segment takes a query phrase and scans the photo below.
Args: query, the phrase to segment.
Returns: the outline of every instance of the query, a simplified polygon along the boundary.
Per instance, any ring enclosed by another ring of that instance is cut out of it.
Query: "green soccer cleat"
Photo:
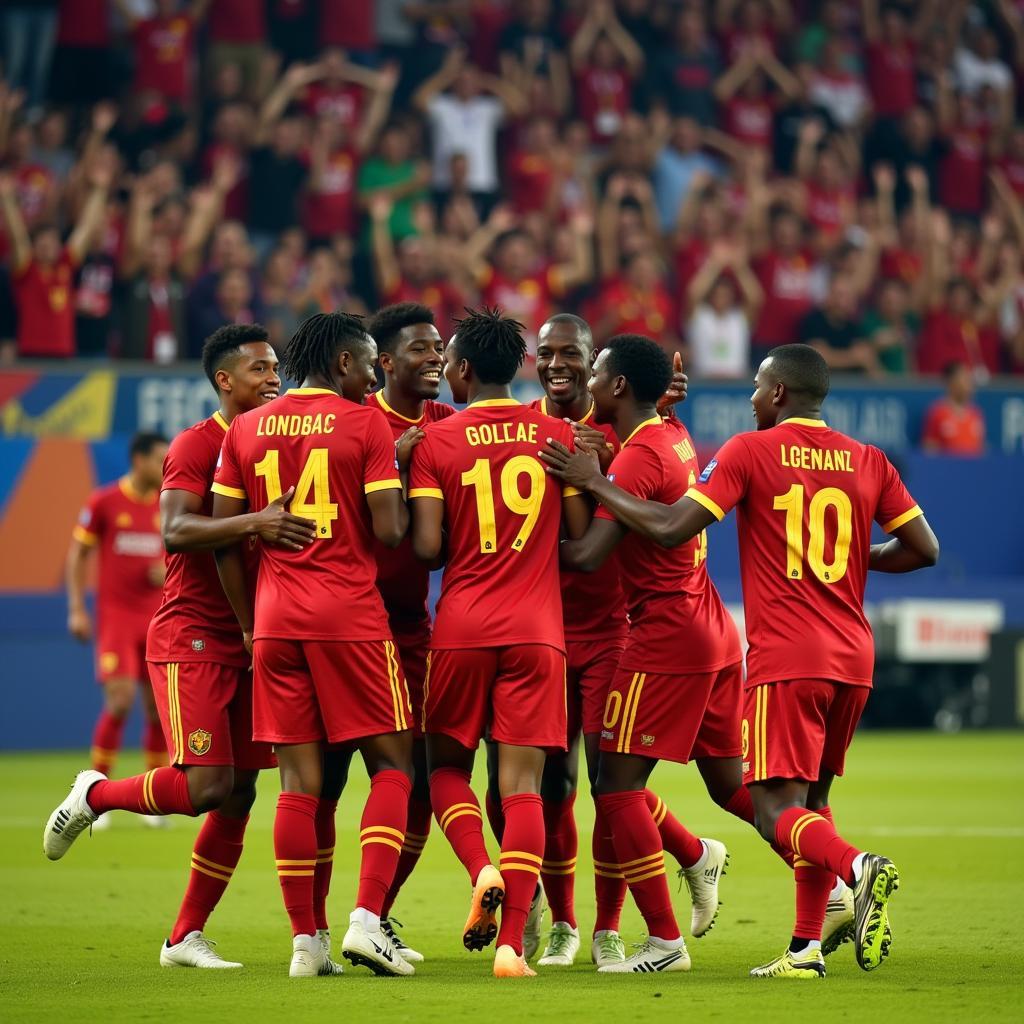
[[[895,865],[888,859],[879,855],[868,853],[863,856],[860,875],[854,888],[855,922],[854,942],[858,965],[865,971],[871,971],[877,968],[888,955],[891,944],[891,931],[888,925],[888,902],[899,887],[899,875]]]
[[[617,963],[622,963],[626,958],[626,950],[625,945],[618,932],[608,930],[599,932],[593,937],[591,953],[593,963],[599,968]]]
[[[750,970],[750,976],[756,978],[782,978],[798,980],[815,979],[824,979],[827,973],[821,949],[808,949],[796,955],[788,950],[778,957],[766,964]]]

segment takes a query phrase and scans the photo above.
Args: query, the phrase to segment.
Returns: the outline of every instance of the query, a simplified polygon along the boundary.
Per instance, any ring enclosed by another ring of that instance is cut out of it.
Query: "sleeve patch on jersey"
[[[725,518],[725,512],[711,499],[694,488],[690,487],[684,496],[690,498],[703,506],[709,511],[720,521]]]
[[[884,532],[890,533],[910,521],[923,515],[923,511],[916,505],[884,525],[882,528]]]
[[[435,498],[439,500],[444,500],[443,492],[439,489],[426,487],[427,488],[416,488],[410,489],[408,496],[410,499],[415,498]]]
[[[217,494],[242,500],[246,500],[247,496],[245,491],[239,488],[232,487],[215,481],[211,486],[211,491]]]
[[[717,459],[712,459],[705,467],[699,477],[699,482],[706,484],[711,477],[718,464]]]
[[[571,497],[576,496],[582,493],[579,489],[571,486],[567,486],[563,489],[562,494],[563,498]]]
[[[366,483],[364,487],[364,493],[369,494],[380,491],[390,489],[401,489],[402,485],[401,481],[397,479],[387,479]]]

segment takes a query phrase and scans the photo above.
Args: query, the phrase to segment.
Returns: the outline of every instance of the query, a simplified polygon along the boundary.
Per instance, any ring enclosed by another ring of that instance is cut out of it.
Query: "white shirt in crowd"
[[[748,377],[750,366],[750,326],[744,312],[739,308],[733,308],[722,314],[717,313],[710,305],[700,304],[693,313],[687,328],[687,337],[690,349],[690,369],[696,378],[733,378]]]
[[[495,192],[499,186],[496,152],[497,133],[504,119],[504,107],[494,96],[478,95],[464,102],[449,94],[439,94],[429,101],[427,113],[431,123],[433,151],[433,184],[435,188],[446,189],[451,185],[450,160],[455,154],[465,154],[468,165],[468,187],[475,192]]]
[[[969,95],[975,95],[984,88],[990,86],[998,92],[1004,92],[1013,86],[1013,77],[1010,68],[1003,62],[997,59],[985,60],[967,48],[959,47],[954,55],[954,69],[958,86]]]

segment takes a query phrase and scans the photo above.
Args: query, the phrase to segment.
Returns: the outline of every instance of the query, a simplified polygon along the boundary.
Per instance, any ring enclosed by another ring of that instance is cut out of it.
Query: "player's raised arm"
[[[872,571],[888,573],[906,573],[933,566],[938,562],[940,549],[938,539],[922,514],[893,530],[891,540],[871,546],[868,567]]]

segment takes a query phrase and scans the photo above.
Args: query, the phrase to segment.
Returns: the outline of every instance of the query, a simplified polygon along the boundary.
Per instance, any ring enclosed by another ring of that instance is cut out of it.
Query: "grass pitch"
[[[534,981],[497,982],[490,976],[490,950],[473,956],[461,950],[460,933],[470,887],[438,829],[396,907],[407,940],[428,957],[413,979],[379,979],[347,965],[343,978],[289,980],[290,937],[273,866],[271,823],[278,780],[266,773],[239,870],[207,930],[226,957],[246,962],[242,971],[165,970],[157,965],[158,948],[176,914],[197,822],[177,818],[169,831],[150,830],[127,814],[116,814],[110,831],[81,837],[63,861],[50,864],[41,853],[42,824],[84,761],[83,754],[0,755],[3,899],[0,903],[0,1015],[6,1021],[269,1021],[322,1019],[339,1012],[349,1021],[619,1021],[686,1020],[759,1021],[1020,1020],[1024,959],[1017,938],[1024,901],[1024,734],[958,735],[867,733],[856,740],[845,778],[835,786],[833,806],[841,829],[855,844],[890,855],[901,868],[902,886],[893,906],[894,952],[882,969],[868,976],[857,969],[850,944],[830,958],[824,983],[791,984],[748,979],[747,970],[782,951],[792,923],[793,887],[787,870],[756,836],[710,803],[693,768],[661,765],[652,786],[695,831],[724,839],[733,855],[719,920],[710,936],[689,942],[694,967],[689,975],[598,977],[590,963],[588,942],[573,970],[546,970]],[[353,783],[342,799],[331,907],[336,941],[343,935],[355,889],[358,818],[367,785],[353,766]],[[592,812],[587,798],[577,801],[581,843],[576,889],[581,932],[588,936],[593,914],[589,835]],[[642,938],[642,922],[628,900],[622,928],[627,942]],[[681,923],[690,920],[686,893],[675,897]],[[138,771],[138,761],[126,755],[119,770]]]

